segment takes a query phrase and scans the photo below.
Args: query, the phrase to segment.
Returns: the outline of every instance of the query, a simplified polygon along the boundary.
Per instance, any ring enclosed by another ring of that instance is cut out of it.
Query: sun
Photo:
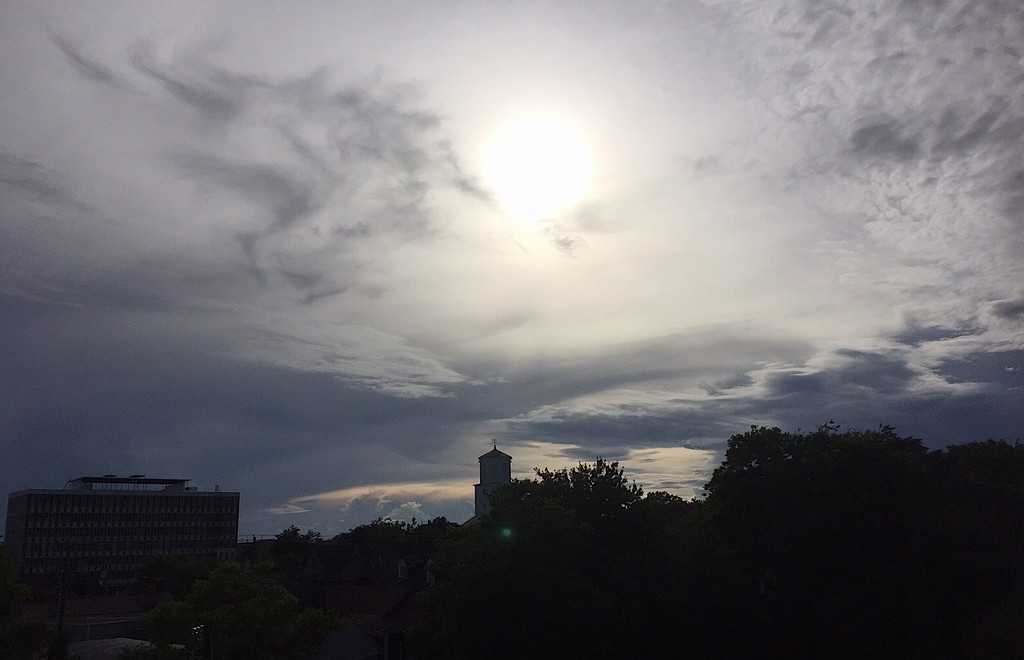
[[[591,170],[590,150],[580,131],[570,123],[545,115],[535,115],[522,118],[501,128],[488,145],[485,164],[486,181],[507,213],[522,225],[530,226],[563,212],[579,202],[586,196]]]

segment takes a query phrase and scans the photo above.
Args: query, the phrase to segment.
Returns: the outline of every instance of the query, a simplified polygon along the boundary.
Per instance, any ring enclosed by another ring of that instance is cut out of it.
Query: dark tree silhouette
[[[13,581],[14,573],[11,561],[0,543],[0,657],[7,658],[66,657],[67,642],[55,634],[46,623],[25,618],[20,608],[30,597],[31,591],[28,587]]]
[[[566,470],[539,470],[535,479],[517,480],[493,493],[491,515],[454,533],[435,563],[437,582],[422,595],[422,618],[413,636],[423,657],[685,657],[823,657],[990,658],[1017,657],[1024,646],[1024,447],[993,440],[929,452],[919,439],[900,436],[887,426],[873,431],[843,430],[831,423],[806,434],[759,426],[730,438],[724,461],[708,482],[706,500],[686,502],[666,493],[645,493],[627,480],[618,464],[602,461]]]
[[[161,604],[144,617],[143,622],[157,646],[155,653],[168,653],[170,644],[181,644],[188,651],[199,651],[207,640],[214,647],[218,658],[244,660],[305,657],[315,649],[326,632],[340,624],[333,613],[303,607],[298,599],[280,584],[269,563],[247,569],[235,562],[225,562],[216,567],[207,577],[196,580],[184,599]]]
[[[946,451],[928,453],[920,440],[898,436],[889,426],[875,431],[841,431],[834,425],[803,434],[760,427],[730,439],[725,459],[706,486],[713,519],[746,564],[758,574],[763,597],[755,635],[763,649],[792,656],[961,658],[982,656],[980,644],[994,650],[1011,638],[995,632],[1009,611],[1020,613],[1024,595],[1022,536],[1024,528],[1024,447],[992,442],[949,447]]]
[[[559,471],[539,470],[535,480],[517,480],[493,493],[491,515],[456,532],[434,566],[438,581],[422,596],[422,620],[413,636],[424,654],[445,657],[517,658],[522,657],[650,657],[666,647],[704,649],[717,608],[730,600],[720,576],[734,576],[734,571],[720,569],[733,560],[717,532],[708,523],[702,506],[662,492],[647,494],[626,479],[617,463],[602,460]]]

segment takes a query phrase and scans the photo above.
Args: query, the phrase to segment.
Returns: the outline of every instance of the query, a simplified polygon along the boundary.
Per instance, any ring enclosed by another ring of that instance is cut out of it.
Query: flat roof
[[[107,476],[94,477],[88,476],[83,476],[70,480],[70,483],[109,484],[129,484],[152,485],[180,485],[188,483],[191,479],[153,478],[148,478],[143,475],[134,475],[129,477]]]

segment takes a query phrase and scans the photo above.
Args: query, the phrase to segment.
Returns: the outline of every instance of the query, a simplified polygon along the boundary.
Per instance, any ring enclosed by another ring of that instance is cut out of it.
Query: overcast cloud
[[[0,324],[0,482],[6,489],[57,487],[79,475],[115,473],[193,478],[195,485],[242,491],[242,534],[271,534],[291,524],[332,534],[380,516],[469,518],[479,457],[495,438],[519,477],[601,456],[619,460],[644,487],[698,495],[731,435],[756,424],[808,429],[830,420],[859,429],[889,424],[934,446],[995,437],[1018,440],[1024,421],[1024,5],[1014,0],[901,2],[733,1],[618,3],[140,2],[110,3],[3,2],[0,26]],[[534,224],[510,218],[485,167],[486,146],[506,123],[535,112],[570,121],[590,145],[592,176],[587,196]]]

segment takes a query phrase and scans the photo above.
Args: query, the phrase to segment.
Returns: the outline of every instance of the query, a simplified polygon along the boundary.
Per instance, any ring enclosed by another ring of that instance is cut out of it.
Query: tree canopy
[[[22,615],[21,606],[28,600],[31,590],[27,586],[14,582],[13,564],[0,543],[0,658],[41,658],[48,654],[54,657],[63,657],[66,644],[62,639],[57,638],[45,623],[27,619]]]
[[[1014,657],[1024,641],[1024,446],[997,441],[967,444],[929,452],[920,439],[900,436],[889,426],[870,431],[845,430],[831,423],[808,433],[760,427],[731,437],[723,461],[706,486],[706,499],[686,501],[664,492],[647,493],[627,479],[617,463],[601,460],[569,469],[537,471],[535,479],[517,480],[493,492],[491,515],[454,533],[435,563],[436,583],[422,595],[422,618],[413,635],[424,657],[672,657],[698,654],[707,657],[869,657],[958,658]]]
[[[702,524],[703,507],[662,492],[644,495],[641,488],[628,481],[618,463],[600,460],[559,471],[539,470],[535,480],[517,480],[493,493],[491,515],[458,531],[435,563],[436,583],[423,595],[422,620],[413,635],[425,652],[445,657],[634,657],[657,651],[684,628],[702,625],[706,604],[716,600],[717,576],[704,574],[729,556],[716,531]],[[690,613],[686,619],[678,620],[678,607]],[[645,630],[644,636],[625,634],[630,630]]]
[[[183,600],[160,604],[142,620],[160,651],[164,653],[171,644],[181,644],[188,651],[201,649],[204,644],[214,647],[217,658],[231,659],[290,658],[303,657],[316,647],[325,633],[338,624],[336,617],[328,612],[302,607],[298,598],[281,585],[270,564],[261,564],[248,569],[235,562],[226,562],[219,565],[205,578],[196,580]]]

